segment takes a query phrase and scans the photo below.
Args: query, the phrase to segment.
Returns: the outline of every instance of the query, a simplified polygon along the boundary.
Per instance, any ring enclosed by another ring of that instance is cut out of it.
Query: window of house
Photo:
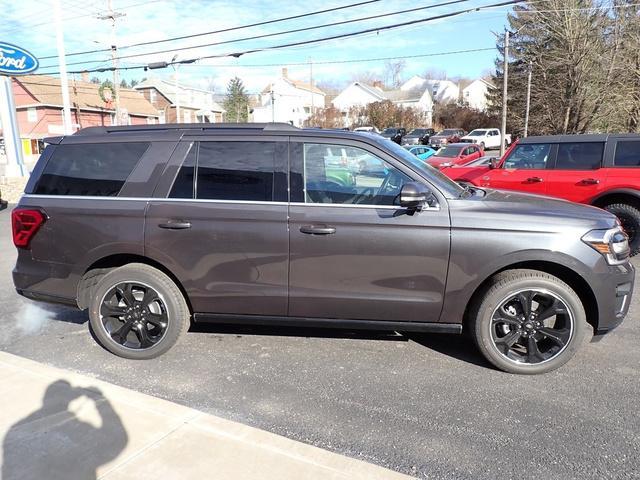
[[[616,146],[614,160],[614,165],[621,167],[640,167],[640,141],[618,141]]]
[[[182,114],[184,123],[190,123],[191,121],[191,111],[187,110],[183,110]]]
[[[27,119],[29,123],[33,123],[37,122],[38,118],[37,111],[35,107],[30,107],[28,108],[27,109]]]
[[[138,163],[150,144],[144,142],[118,143],[110,143],[101,144],[91,144],[57,145],[34,189],[34,194],[57,195],[94,196],[117,196],[126,180]]]
[[[192,146],[179,171],[169,196],[171,198],[193,198],[195,189],[195,197],[199,199],[258,201],[273,201],[275,160],[275,142],[199,142],[201,144]]]
[[[154,88],[149,90],[149,95],[150,101],[151,103],[155,103],[157,99],[157,93]]]
[[[562,143],[558,145],[558,150],[556,164],[556,169],[561,170],[590,170],[600,168],[604,150],[604,143],[578,142],[576,143]]]
[[[304,144],[304,190],[306,203],[349,204],[374,205],[398,205],[398,198],[402,185],[413,180],[380,158],[362,149],[348,146],[320,144]]]

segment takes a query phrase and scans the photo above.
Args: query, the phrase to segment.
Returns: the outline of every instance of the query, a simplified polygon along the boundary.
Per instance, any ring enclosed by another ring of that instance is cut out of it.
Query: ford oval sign
[[[27,74],[36,70],[39,65],[37,58],[27,51],[11,44],[0,42],[0,74],[13,75],[20,75]]]

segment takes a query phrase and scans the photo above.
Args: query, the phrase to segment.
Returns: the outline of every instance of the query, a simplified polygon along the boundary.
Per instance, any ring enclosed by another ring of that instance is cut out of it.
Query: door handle
[[[525,180],[529,183],[539,183],[543,182],[543,179],[540,177],[534,176],[536,177],[530,177]]]
[[[327,235],[336,233],[336,228],[324,225],[320,226],[310,225],[300,226],[300,232],[305,234],[320,235]]]
[[[583,185],[596,185],[600,183],[601,182],[597,179],[591,178],[585,178],[587,179],[582,179],[579,183]]]
[[[183,229],[187,229],[191,228],[191,223],[187,221],[167,221],[169,222],[161,223],[157,226],[164,229],[178,230]]]

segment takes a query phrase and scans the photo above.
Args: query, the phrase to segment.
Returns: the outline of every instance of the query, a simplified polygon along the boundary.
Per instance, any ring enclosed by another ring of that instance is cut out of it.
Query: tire
[[[164,273],[146,264],[133,263],[112,270],[101,277],[92,293],[89,307],[90,329],[98,343],[112,353],[124,358],[140,360],[158,357],[174,346],[180,338],[184,337],[190,325],[190,312],[183,294],[174,282]],[[145,304],[147,297],[149,301]]]
[[[469,333],[483,356],[496,367],[506,372],[521,374],[539,374],[548,372],[560,367],[570,360],[582,344],[588,328],[584,308],[580,299],[573,289],[557,277],[540,271],[520,269],[503,272],[495,276],[488,285],[474,300],[469,311],[468,324]],[[520,299],[526,299],[531,295],[529,320],[523,320],[525,311],[518,307],[524,304]],[[539,322],[536,313],[546,316],[545,311],[557,311],[554,315]],[[534,347],[530,346],[531,342],[535,343]]]
[[[605,210],[614,215],[619,219],[625,232],[629,235],[630,256],[636,256],[640,251],[640,210],[628,204],[612,204],[604,207]]]
[[[480,142],[480,147],[483,152],[485,149],[485,144],[484,142]]]

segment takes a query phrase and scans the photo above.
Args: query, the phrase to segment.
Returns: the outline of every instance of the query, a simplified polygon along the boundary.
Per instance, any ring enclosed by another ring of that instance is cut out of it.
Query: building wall
[[[315,109],[324,108],[324,95],[297,88],[292,85],[281,77],[273,85],[274,99],[273,112],[272,114],[271,94],[267,92],[261,95],[260,106],[254,108],[253,118],[255,122],[269,122],[274,121],[288,123],[298,127],[304,126],[305,122],[311,115],[312,102]]]
[[[346,112],[354,106],[363,106],[380,100],[379,98],[373,95],[356,84],[351,84],[337,96],[332,102],[335,107],[341,111]]]
[[[488,105],[487,96],[489,88],[487,84],[479,80],[473,82],[463,90],[463,102],[471,108],[482,111],[486,110]]]

